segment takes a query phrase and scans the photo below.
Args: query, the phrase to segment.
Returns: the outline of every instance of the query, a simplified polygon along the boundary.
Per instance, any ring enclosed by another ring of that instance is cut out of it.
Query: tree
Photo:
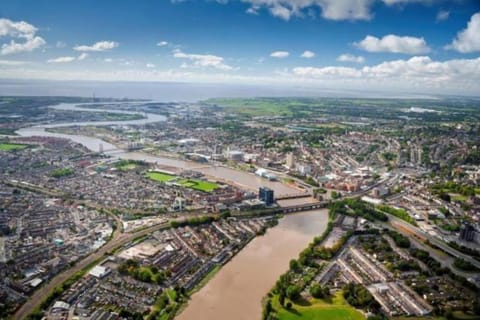
[[[289,285],[286,290],[286,295],[289,299],[294,301],[298,299],[300,296],[301,288],[297,285]]]
[[[329,294],[329,289],[326,287],[322,288],[319,284],[315,284],[310,287],[310,293],[314,298],[321,299],[326,298]]]
[[[476,315],[480,315],[480,298],[478,298],[474,301],[473,306],[473,311]]]
[[[285,295],[283,291],[281,293],[280,291],[279,297],[279,301],[280,305],[284,306],[285,302]]]
[[[447,202],[451,202],[451,196],[447,193],[441,193],[439,196],[441,199]]]
[[[268,299],[264,307],[262,317],[263,320],[268,320],[271,312],[272,312],[273,309],[271,304],[271,300],[269,299]]]
[[[290,265],[289,263],[290,269],[291,270],[295,272],[299,272],[297,271],[301,270],[301,267],[298,261],[294,259],[290,260]]]

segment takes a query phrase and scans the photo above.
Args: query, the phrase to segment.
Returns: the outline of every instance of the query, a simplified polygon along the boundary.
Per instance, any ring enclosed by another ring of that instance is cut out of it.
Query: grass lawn
[[[177,292],[174,290],[170,288],[168,289],[167,290],[167,295],[172,303],[175,303],[176,301],[177,296]]]
[[[189,188],[200,191],[207,192],[211,192],[220,187],[217,183],[205,181],[197,179],[180,179],[175,182],[184,187]],[[162,182],[168,182],[173,180],[177,178],[177,176],[159,172],[155,172],[147,172],[146,175],[149,178],[155,181]]]
[[[151,171],[153,172],[149,172],[145,175],[149,178],[155,181],[162,182],[167,182],[172,180],[176,178],[176,176],[163,173],[159,172],[155,172]]]
[[[28,147],[29,146],[24,144],[10,143],[0,143],[0,151],[13,151],[22,150]]]
[[[455,319],[464,320],[479,320],[480,318],[480,316],[475,315],[471,314],[467,314],[461,311],[455,311],[454,310],[453,315]]]
[[[475,188],[475,192],[476,194],[480,194],[480,187],[476,187],[478,188]]]
[[[137,165],[133,164],[124,164],[126,165],[122,165],[118,167],[119,170],[124,171],[135,170],[133,169],[137,168]]]
[[[178,185],[179,184],[185,187],[200,191],[207,192],[211,192],[215,190],[219,187],[218,184],[211,182],[195,179],[182,179],[178,181]]]
[[[365,316],[359,311],[352,307],[345,301],[341,292],[337,292],[333,297],[331,302],[317,299],[313,299],[307,303],[301,305],[294,303],[291,310],[287,310],[280,306],[277,295],[272,300],[272,306],[277,312],[279,320],[296,320],[300,319],[309,320],[364,320]]]
[[[467,197],[463,195],[459,194],[452,194],[454,193],[450,194],[453,201],[464,202],[467,200]]]

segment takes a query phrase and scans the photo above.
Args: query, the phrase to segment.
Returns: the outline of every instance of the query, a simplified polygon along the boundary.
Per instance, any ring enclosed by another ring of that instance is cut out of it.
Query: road
[[[38,290],[18,309],[14,315],[13,319],[23,319],[33,312],[54,289],[56,287],[60,285],[76,273],[89,265],[105,256],[105,254],[118,248],[138,237],[144,236],[161,229],[170,227],[169,222],[157,225],[132,233],[122,233],[118,228],[115,232],[112,239],[106,244],[93,253],[78,262],[72,267],[59,274],[52,279]]]
[[[131,233],[123,233],[121,226],[121,221],[114,215],[118,227],[115,231],[110,241],[98,250],[79,261],[72,267],[62,272],[53,278],[38,290],[18,309],[14,315],[14,319],[23,319],[33,312],[55,288],[63,283],[77,272],[105,256],[105,254],[118,248],[126,244],[136,238],[147,235],[153,232],[170,226],[169,222],[149,227],[139,231]],[[373,188],[385,182],[386,181],[380,181],[366,190],[362,190],[359,192],[347,196],[346,198],[357,197],[365,194]],[[85,203],[86,205],[96,207],[93,203]],[[185,217],[181,217],[172,220],[181,220]],[[195,216],[203,216],[199,214]],[[392,219],[397,218],[392,216]]]
[[[447,253],[455,257],[463,259],[471,263],[478,268],[480,268],[480,262],[472,257],[458,251],[442,241],[418,228],[408,223],[401,219],[387,213],[385,213],[389,218],[389,220],[395,224],[399,225],[404,228],[420,237],[428,240],[432,244],[436,246]]]

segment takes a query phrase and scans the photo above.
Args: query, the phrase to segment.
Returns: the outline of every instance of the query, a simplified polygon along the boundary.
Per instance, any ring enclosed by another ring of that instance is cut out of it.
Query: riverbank
[[[192,295],[187,307],[178,315],[176,319],[217,320],[229,319],[234,320],[250,320],[260,318],[262,309],[261,300],[274,284],[278,277],[288,269],[289,261],[297,256],[302,249],[309,243],[314,236],[323,233],[327,227],[328,213],[327,209],[323,209],[289,215],[279,220],[279,224],[275,227],[267,230],[264,236],[256,237],[235,256],[201,289]]]

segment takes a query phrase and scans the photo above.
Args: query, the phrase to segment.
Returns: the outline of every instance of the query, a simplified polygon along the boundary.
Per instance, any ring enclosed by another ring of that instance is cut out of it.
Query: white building
[[[90,270],[89,275],[93,276],[97,278],[102,278],[109,274],[111,271],[108,267],[100,266],[102,265],[98,265],[94,267],[94,268]]]
[[[288,152],[286,156],[286,165],[289,169],[293,169],[295,165],[295,158],[292,152]]]

